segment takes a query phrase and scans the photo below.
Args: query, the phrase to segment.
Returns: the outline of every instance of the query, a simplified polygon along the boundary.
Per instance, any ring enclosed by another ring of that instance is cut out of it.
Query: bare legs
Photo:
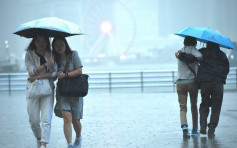
[[[80,120],[74,120],[72,121],[74,129],[74,130],[76,134],[76,138],[80,138],[81,136],[81,132],[82,126]]]
[[[79,119],[73,119],[72,121],[72,117],[71,112],[64,110],[62,110],[62,114],[64,121],[64,134],[68,144],[71,143],[72,143],[72,125],[73,123],[73,127],[76,134],[76,138],[80,138],[81,136],[81,132],[82,126]]]

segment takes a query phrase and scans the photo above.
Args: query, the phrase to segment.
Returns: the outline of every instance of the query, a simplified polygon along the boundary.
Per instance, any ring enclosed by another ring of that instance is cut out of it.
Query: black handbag
[[[57,86],[59,90],[59,94],[62,96],[75,97],[83,97],[87,95],[88,93],[89,84],[88,83],[88,77],[90,77],[86,74],[81,74],[81,75],[77,77],[65,78],[59,79],[57,83]]]
[[[69,97],[83,97],[87,95],[88,93],[89,84],[88,83],[88,77],[90,77],[86,74],[82,74],[76,77],[70,77],[59,79],[58,78],[57,86],[59,90],[59,95]],[[67,61],[64,72],[69,71],[69,64],[71,60],[71,54],[70,54]]]

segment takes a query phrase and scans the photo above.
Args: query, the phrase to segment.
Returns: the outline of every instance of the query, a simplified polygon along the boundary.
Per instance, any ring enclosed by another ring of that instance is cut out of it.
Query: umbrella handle
[[[55,63],[53,55],[52,50],[50,52],[52,53],[50,55],[53,60],[53,66]]]

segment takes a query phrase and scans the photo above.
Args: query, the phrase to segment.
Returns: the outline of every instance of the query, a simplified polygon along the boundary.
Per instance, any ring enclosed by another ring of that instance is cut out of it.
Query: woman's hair
[[[196,46],[197,42],[196,38],[190,36],[186,36],[188,37],[185,37],[184,41],[184,45],[187,46]]]
[[[220,45],[216,43],[209,41],[208,41],[206,45],[207,48],[211,48],[220,49]]]
[[[72,51],[68,44],[66,39],[64,38],[66,37],[62,37],[58,36],[59,37],[54,37],[52,44],[53,51],[52,52],[54,56],[54,59],[58,66],[60,66],[60,62],[58,62],[62,59],[61,58],[60,54],[57,53],[54,47],[55,42],[56,40],[60,40],[64,41],[66,47],[65,52],[66,56],[67,56],[72,53]]]
[[[46,51],[50,52],[51,50],[50,44],[49,37],[43,34],[39,34],[37,35],[33,38],[28,46],[25,50],[27,51],[31,50],[30,51],[36,50],[36,47],[35,42],[37,38],[37,37],[41,36],[46,40],[47,44],[47,46]]]

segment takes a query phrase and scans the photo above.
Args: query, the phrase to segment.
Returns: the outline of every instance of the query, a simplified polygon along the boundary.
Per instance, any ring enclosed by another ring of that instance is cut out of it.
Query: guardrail
[[[177,71],[172,69],[170,70],[163,70],[141,71],[124,71],[102,72],[88,72],[89,76],[90,76],[89,81],[89,90],[97,90],[101,91],[102,90],[110,92],[117,90],[122,90],[129,91],[134,89],[138,92],[146,92],[150,91],[154,92],[167,91],[175,91],[176,87],[174,83],[175,78]],[[8,91],[10,96],[12,91],[21,91],[25,90],[26,85],[27,73],[0,73],[0,91]],[[231,90],[237,90],[237,67],[231,68],[227,78],[227,82],[224,89]]]

